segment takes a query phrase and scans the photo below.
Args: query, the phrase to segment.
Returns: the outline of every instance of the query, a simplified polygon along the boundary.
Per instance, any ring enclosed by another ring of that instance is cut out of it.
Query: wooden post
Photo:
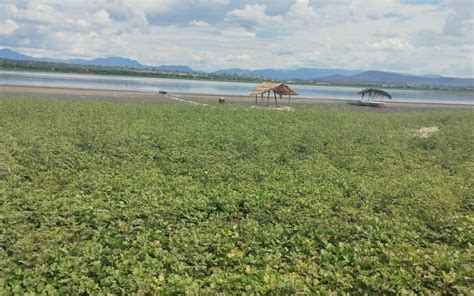
[[[290,103],[291,95],[291,91],[288,95],[288,106]]]
[[[275,91],[273,91],[274,95],[274,96],[276,107],[278,107],[277,98]]]
[[[255,95],[255,102],[257,106],[258,104],[258,102],[257,97],[259,96]]]
[[[269,105],[270,91],[269,92],[268,90],[267,103],[267,108]]]

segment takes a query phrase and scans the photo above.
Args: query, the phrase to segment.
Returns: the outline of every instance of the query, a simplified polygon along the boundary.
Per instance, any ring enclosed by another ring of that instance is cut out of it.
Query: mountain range
[[[303,80],[323,83],[346,84],[371,84],[394,85],[425,86],[459,87],[466,88],[474,88],[474,78],[466,78],[444,77],[440,75],[423,75],[419,76],[401,73],[396,73],[380,71],[349,70],[345,69],[305,68],[290,70],[271,69],[251,70],[234,68],[232,69],[219,70],[212,73],[218,75],[236,75],[288,81],[293,80]],[[179,65],[148,66],[142,64],[135,60],[121,57],[116,57],[98,58],[90,60],[80,59],[64,59],[38,58],[25,55],[6,48],[0,50],[0,58],[6,59],[26,61],[47,62],[72,64],[81,65],[91,65],[109,67],[132,68],[167,71],[190,73],[203,73],[205,72],[195,70],[187,66]]]
[[[328,77],[334,75],[343,75],[347,76],[359,74],[365,71],[361,70],[332,69],[310,68],[301,68],[293,70],[278,70],[272,69],[252,70],[248,70],[235,68],[233,69],[220,70],[213,73],[218,74],[228,75],[232,74],[259,77],[264,77],[281,80],[300,80],[315,79],[324,77]]]
[[[376,84],[406,85],[417,86],[434,86],[453,87],[474,88],[474,79],[470,78],[464,78],[446,77],[435,75],[416,76],[407,74],[401,74],[378,71],[365,71],[365,72],[349,76],[341,75],[338,74],[318,79],[317,80],[321,82],[324,82],[340,84],[365,84],[369,83]]]
[[[241,75],[268,78],[287,81],[294,80],[303,80],[323,83],[344,84],[371,84],[394,85],[425,86],[459,87],[466,88],[474,88],[474,79],[470,78],[466,78],[444,77],[440,75],[423,75],[419,76],[401,73],[396,73],[380,71],[349,70],[343,69],[302,68],[293,70],[277,70],[273,69],[253,70],[249,70],[234,68],[235,69],[220,70],[215,72],[216,74],[227,75]]]
[[[189,67],[180,65],[147,66],[142,64],[135,60],[130,59],[121,57],[116,57],[98,58],[90,60],[80,59],[64,59],[42,58],[38,58],[25,55],[16,52],[6,48],[0,50],[0,58],[15,60],[26,61],[46,62],[59,63],[71,64],[80,65],[90,65],[108,67],[120,67],[131,68],[146,69],[168,71],[182,72],[186,72],[190,73],[195,71]]]

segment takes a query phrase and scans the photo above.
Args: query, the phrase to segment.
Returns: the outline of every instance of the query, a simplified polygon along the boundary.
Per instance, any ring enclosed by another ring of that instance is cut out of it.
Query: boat
[[[359,100],[358,103],[359,106],[365,106],[372,107],[383,108],[385,104],[384,102],[379,101],[375,101]]]

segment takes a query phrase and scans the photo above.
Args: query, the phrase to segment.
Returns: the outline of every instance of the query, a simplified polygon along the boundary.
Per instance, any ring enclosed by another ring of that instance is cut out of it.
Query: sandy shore
[[[97,101],[126,102],[176,103],[185,104],[186,102],[180,101],[172,98],[178,98],[182,100],[213,105],[218,105],[218,100],[221,96],[225,98],[225,105],[236,105],[255,106],[255,98],[249,96],[227,95],[198,94],[186,93],[171,93],[167,95],[159,94],[155,92],[122,90],[91,89],[71,88],[30,86],[0,85],[0,99],[16,97],[22,97],[36,99],[78,100]],[[367,110],[372,108],[352,105],[351,101],[297,97],[292,99],[290,106],[294,108],[309,107],[318,107]],[[387,102],[384,108],[377,108],[389,111],[417,111],[441,109],[474,109],[474,105],[461,105],[418,103],[409,103]],[[258,98],[258,105],[262,107],[266,107],[267,99]],[[289,101],[285,98],[278,103],[283,106],[287,106]],[[273,98],[270,98],[270,106],[274,106],[275,102]]]

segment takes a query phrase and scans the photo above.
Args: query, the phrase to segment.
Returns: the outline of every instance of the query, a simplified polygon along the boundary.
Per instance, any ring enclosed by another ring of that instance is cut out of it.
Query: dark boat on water
[[[380,101],[373,101],[363,100],[359,100],[358,102],[357,100],[357,105],[362,106],[372,107],[383,108],[385,105],[385,103]]]

